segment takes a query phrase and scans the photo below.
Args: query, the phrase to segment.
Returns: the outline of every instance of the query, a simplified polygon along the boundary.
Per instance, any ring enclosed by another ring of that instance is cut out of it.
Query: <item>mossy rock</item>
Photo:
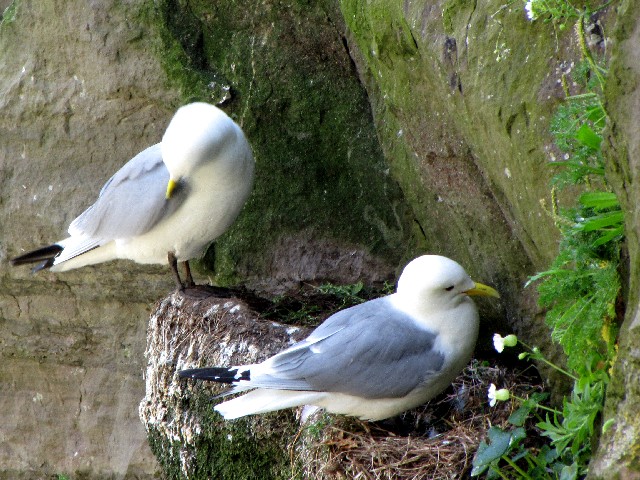
[[[198,431],[192,442],[187,443],[184,438],[171,442],[159,431],[154,428],[148,430],[149,440],[151,448],[161,464],[165,478],[170,479],[229,479],[283,480],[292,478],[292,466],[289,454],[289,441],[296,436],[295,421],[291,412],[265,415],[257,418],[242,419],[226,422],[213,409],[214,403],[210,394],[198,393],[194,389],[181,407],[189,411],[188,415],[198,419]]]
[[[217,397],[225,388],[212,383],[180,379],[176,374],[176,370],[201,366],[230,365],[259,362],[285,348],[306,335],[310,329],[303,327],[290,327],[260,318],[245,300],[203,287],[172,295],[159,302],[152,313],[149,325],[147,345],[146,394],[139,408],[141,420],[147,430],[151,448],[158,459],[167,478],[176,479],[218,478],[223,479],[289,479],[296,467],[291,461],[289,444],[295,438],[298,427],[293,412],[287,411],[226,421],[212,408],[223,399]],[[249,295],[249,301],[256,302],[256,297]]]
[[[203,1],[185,2],[166,0],[147,11],[158,27],[162,41],[157,47],[171,85],[179,88],[185,101],[196,99],[219,103],[245,130],[256,156],[256,185],[247,205],[231,230],[216,242],[202,263],[203,269],[215,272],[217,282],[224,284],[250,279],[268,278],[277,269],[283,253],[276,247],[283,242],[287,245],[313,243],[315,249],[329,255],[351,249],[385,261],[384,274],[392,273],[396,265],[414,254],[418,242],[412,238],[411,216],[398,185],[390,175],[376,136],[367,96],[345,46],[344,27],[340,12],[332,2],[272,2],[259,3],[237,0],[220,7]],[[360,279],[354,274],[339,280],[355,282]]]

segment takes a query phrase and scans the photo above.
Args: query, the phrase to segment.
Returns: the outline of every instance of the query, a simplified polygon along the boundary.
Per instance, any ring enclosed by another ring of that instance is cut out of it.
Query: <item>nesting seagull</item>
[[[254,172],[254,161],[250,147],[240,127],[220,109],[207,103],[193,103],[180,107],[170,122],[161,142],[144,150],[134,157],[110,178],[102,188],[96,201],[70,224],[68,229],[69,237],[50,245],[11,259],[13,265],[37,263],[33,271],[49,268],[53,271],[60,272],[115,259],[126,259],[145,264],[163,264],[168,261],[175,275],[178,288],[183,288],[177,268],[177,261],[183,262],[186,272],[186,285],[193,285],[188,260],[201,256],[208,244],[228,229],[238,215],[252,188]]]
[[[444,390],[462,370],[471,358],[478,335],[479,316],[471,295],[500,296],[493,288],[473,281],[458,263],[443,256],[425,255],[412,260],[404,269],[399,279],[396,293],[343,310],[331,316],[305,339],[259,364],[183,370],[177,373],[182,377],[212,381],[234,385],[233,389],[223,395],[253,390],[248,393],[217,405],[215,409],[228,419],[304,405],[323,407],[329,412],[349,415],[368,420],[382,420],[423,404]]]

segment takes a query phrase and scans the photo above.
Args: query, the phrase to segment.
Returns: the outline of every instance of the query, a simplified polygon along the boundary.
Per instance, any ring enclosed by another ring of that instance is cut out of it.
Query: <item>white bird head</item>
[[[485,295],[499,298],[497,291],[490,287],[473,281],[463,268],[456,262],[446,257],[435,255],[425,255],[412,260],[404,269],[398,281],[397,293],[402,297],[409,298],[416,302],[431,308],[436,307],[441,308],[447,306],[454,307],[464,300],[467,295]]]
[[[200,164],[213,160],[231,160],[221,154],[243,135],[241,131],[226,113],[213,105],[198,102],[186,105],[178,109],[167,128],[162,140],[161,147],[163,160],[170,174],[170,179],[167,191],[167,199],[171,196],[175,184],[182,178],[187,178]],[[241,139],[244,145],[245,141]]]

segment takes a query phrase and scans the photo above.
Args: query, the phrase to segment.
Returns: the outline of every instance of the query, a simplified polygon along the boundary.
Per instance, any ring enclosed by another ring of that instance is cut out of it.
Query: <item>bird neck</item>
[[[390,300],[396,309],[401,310],[413,318],[417,325],[427,329],[434,330],[452,340],[460,336],[465,330],[469,330],[472,334],[478,330],[478,314],[474,303],[468,296],[462,295],[455,302],[440,302],[418,298],[414,295],[409,296],[396,293],[390,296]]]

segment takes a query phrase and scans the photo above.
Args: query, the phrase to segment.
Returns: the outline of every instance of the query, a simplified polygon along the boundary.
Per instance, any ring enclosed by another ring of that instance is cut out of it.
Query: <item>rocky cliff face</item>
[[[640,39],[640,4],[630,0],[622,2],[618,8],[618,22],[614,34],[615,45],[610,74],[607,85],[607,106],[610,116],[609,135],[605,142],[608,157],[607,174],[625,210],[626,231],[629,260],[629,269],[626,273],[626,317],[619,336],[619,350],[618,359],[607,395],[604,418],[613,418],[615,422],[611,430],[602,437],[596,457],[592,463],[591,478],[638,478],[640,474],[640,461],[637,453],[640,447],[640,423],[636,413],[639,407],[640,393],[638,381],[639,358],[638,354],[640,301],[639,287],[640,271],[640,225],[637,206],[640,193],[638,180],[640,152],[640,140],[638,133],[640,106],[640,91],[637,86],[640,73],[640,60],[637,46]]]
[[[578,54],[571,34],[556,38],[540,25],[531,26],[519,6],[497,1],[480,4],[456,1],[393,3],[343,0],[341,7],[350,35],[351,50],[370,98],[380,139],[393,174],[398,180],[412,209],[423,247],[458,259],[475,276],[498,286],[505,300],[506,317],[519,331],[530,335],[541,326],[533,320],[532,292],[522,288],[527,276],[548,264],[555,255],[557,236],[552,219],[542,204],[549,195],[548,145],[540,142],[549,141],[548,124],[551,113],[562,94],[560,78]]]
[[[153,476],[157,468],[136,411],[144,392],[143,368],[147,319],[152,304],[174,288],[166,267],[141,267],[122,261],[58,275],[10,268],[6,260],[24,251],[63,238],[69,222],[92,202],[104,181],[134,154],[159,140],[172,114],[179,105],[195,99],[218,103],[243,126],[252,144],[258,164],[255,192],[236,225],[209,253],[196,277],[200,282],[215,277],[222,283],[239,280],[262,289],[280,293],[301,282],[331,279],[341,283],[388,280],[417,246],[412,238],[411,215],[396,181],[389,175],[377,139],[366,96],[343,43],[344,27],[337,5],[310,8],[239,1],[210,11],[194,2],[15,2],[4,12],[0,29],[1,98],[0,141],[0,322],[2,407],[0,469],[8,477],[85,473],[95,477]]]
[[[98,478],[151,474],[157,468],[134,408],[143,394],[140,353],[144,350],[149,303],[172,287],[163,270],[113,266],[60,276],[51,274],[31,275],[27,269],[9,269],[7,259],[28,249],[63,238],[68,223],[88,205],[112,172],[140,149],[158,140],[178,100],[178,95],[166,89],[159,60],[145,51],[146,27],[112,2],[79,3],[15,1],[4,14],[0,27],[1,61],[0,177],[1,193],[0,337],[1,351],[0,383],[3,418],[0,424],[3,448],[0,453],[0,475],[6,478],[32,478],[45,475],[87,473]]]
[[[311,330],[307,327],[298,328],[258,319],[259,315],[243,300],[234,296],[218,297],[204,290],[184,294],[173,294],[158,303],[150,318],[147,343],[146,394],[140,405],[140,418],[148,431],[151,447],[162,465],[166,478],[290,478],[292,467],[288,452],[289,440],[296,435],[297,427],[292,412],[279,412],[262,417],[227,423],[212,411],[212,399],[226,388],[214,385],[203,386],[198,382],[186,382],[178,378],[176,371],[185,368],[209,365],[238,365],[246,362],[257,363],[303,339]]]
[[[144,394],[142,371],[148,313],[152,304],[172,289],[172,280],[165,267],[140,267],[122,261],[58,275],[9,269],[5,260],[30,248],[61,238],[69,222],[91,203],[103,182],[133,154],[158,141],[176,106],[196,99],[218,103],[245,128],[257,160],[256,189],[234,227],[210,250],[200,265],[199,278],[246,285],[264,292],[282,293],[301,282],[371,283],[393,278],[407,259],[422,251],[452,256],[473,276],[497,287],[504,296],[499,308],[484,311],[488,330],[510,327],[544,347],[548,334],[537,309],[533,290],[521,287],[529,275],[548,266],[557,249],[557,233],[549,213],[549,119],[562,94],[561,79],[579,55],[573,33],[551,30],[543,22],[527,23],[520,5],[502,1],[364,2],[354,0],[306,2],[234,1],[216,5],[209,1],[103,2],[13,1],[0,23],[0,324],[2,408],[0,470],[9,476],[90,472],[92,476],[152,476],[158,471],[137,416],[137,404]],[[605,441],[616,451],[633,448],[638,441],[620,433],[633,426],[633,360],[637,241],[634,139],[636,6],[632,0],[620,1],[618,33],[613,44],[615,78],[608,95],[613,120],[610,175],[626,207],[631,261],[628,323],[613,397],[608,410],[617,412],[621,427]],[[603,473],[621,456],[600,454]],[[605,31],[613,31],[614,11]]]

